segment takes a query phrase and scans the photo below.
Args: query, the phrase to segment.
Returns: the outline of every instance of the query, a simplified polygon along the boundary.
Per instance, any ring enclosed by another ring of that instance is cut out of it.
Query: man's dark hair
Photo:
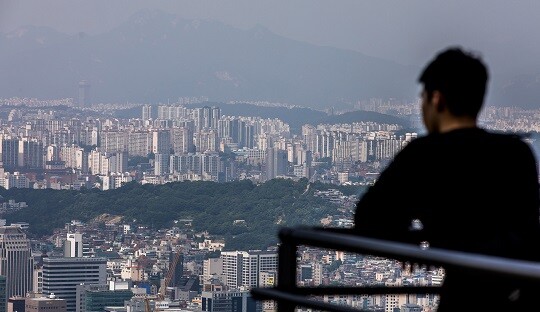
[[[460,116],[471,116],[476,118],[483,104],[484,98],[486,92],[488,77],[487,67],[482,61],[480,57],[465,51],[458,47],[453,47],[439,53],[427,66],[423,71],[418,79],[423,85],[429,99],[430,99],[434,91],[439,91],[444,98],[447,108],[453,115]]]

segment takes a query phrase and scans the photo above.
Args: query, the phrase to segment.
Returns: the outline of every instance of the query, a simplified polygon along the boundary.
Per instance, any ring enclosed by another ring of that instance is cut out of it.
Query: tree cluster
[[[66,190],[0,189],[0,194],[6,199],[13,199],[17,202],[25,201],[29,207],[2,216],[8,223],[22,221],[30,223],[30,230],[33,235],[44,236],[52,234],[54,230],[73,220],[87,222],[100,215],[106,214],[123,216],[125,222],[136,220],[137,224],[148,226],[157,229],[174,226],[174,220],[183,219],[191,219],[195,231],[206,231],[210,234],[225,239],[227,250],[263,249],[278,242],[277,233],[280,227],[302,225],[319,225],[320,219],[336,212],[336,206],[318,197],[313,196],[314,191],[321,188],[328,189],[329,185],[313,184],[308,188],[309,183],[305,178],[297,182],[287,179],[274,179],[263,184],[257,185],[248,180],[223,183],[197,181],[193,182],[188,181],[154,185],[131,182],[118,189],[103,191],[95,189],[76,191]]]

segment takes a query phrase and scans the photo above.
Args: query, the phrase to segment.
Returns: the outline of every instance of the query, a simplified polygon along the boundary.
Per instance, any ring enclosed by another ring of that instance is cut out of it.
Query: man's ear
[[[444,102],[444,97],[440,91],[436,90],[434,90],[432,94],[432,102],[438,112],[442,112],[444,110],[445,106]]]

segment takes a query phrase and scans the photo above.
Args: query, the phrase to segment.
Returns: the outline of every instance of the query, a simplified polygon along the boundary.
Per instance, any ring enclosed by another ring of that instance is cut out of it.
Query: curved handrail
[[[478,272],[493,274],[516,280],[522,280],[528,283],[534,282],[540,284],[540,262],[500,257],[475,253],[437,248],[424,248],[420,245],[363,237],[349,229],[341,229],[308,227],[288,228],[279,230],[280,245],[279,250],[278,281],[277,286],[270,288],[255,288],[250,291],[256,299],[265,300],[277,300],[280,311],[294,311],[296,306],[301,306],[334,311],[359,311],[359,310],[333,304],[317,302],[309,298],[313,295],[346,293],[351,294],[357,289],[357,293],[416,293],[420,290],[431,292],[438,292],[439,287],[416,287],[412,286],[398,287],[388,287],[384,291],[379,287],[326,287],[322,288],[300,287],[296,286],[296,274],[297,269],[296,260],[298,247],[303,245],[379,256],[395,259],[399,261],[446,267],[451,267]]]
[[[445,266],[454,266],[512,276],[513,277],[540,281],[540,262],[507,258],[431,247],[424,249],[418,245],[357,236],[353,231],[342,231],[338,232],[323,228],[282,228],[279,233],[280,241],[294,240],[297,245],[308,245],[359,253],[371,253],[386,257],[390,257],[400,260]]]

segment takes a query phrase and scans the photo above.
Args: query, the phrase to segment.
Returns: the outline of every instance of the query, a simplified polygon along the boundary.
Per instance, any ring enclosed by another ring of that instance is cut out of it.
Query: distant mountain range
[[[173,101],[183,96],[207,96],[214,101],[243,100],[264,100],[316,108],[337,107],[348,101],[378,97],[412,98],[416,92],[414,81],[417,70],[388,61],[366,56],[356,52],[309,44],[281,37],[260,26],[244,31],[215,21],[186,20],[160,11],[142,11],[135,15],[126,23],[107,33],[96,35],[66,35],[47,28],[27,27],[0,36],[0,97],[22,96],[44,98],[77,97],[78,81],[89,80],[91,100],[98,103],[125,102],[152,103]]]
[[[343,108],[357,101],[372,98],[384,98],[413,99],[417,97],[416,79],[420,69],[401,65],[390,61],[364,55],[358,52],[310,44],[281,37],[260,26],[249,30],[242,30],[214,21],[188,20],[160,11],[149,10],[136,13],[125,23],[107,33],[92,35],[81,33],[69,35],[47,28],[28,26],[0,36],[0,98],[16,96],[46,99],[72,97],[76,99],[79,80],[87,80],[90,84],[90,101],[96,103],[156,103],[188,96],[207,96],[211,101],[225,102],[232,100],[246,101],[257,100],[291,104],[320,109],[331,107]],[[537,76],[527,76],[493,87],[491,100],[507,106],[523,106],[536,107],[539,92]]]

